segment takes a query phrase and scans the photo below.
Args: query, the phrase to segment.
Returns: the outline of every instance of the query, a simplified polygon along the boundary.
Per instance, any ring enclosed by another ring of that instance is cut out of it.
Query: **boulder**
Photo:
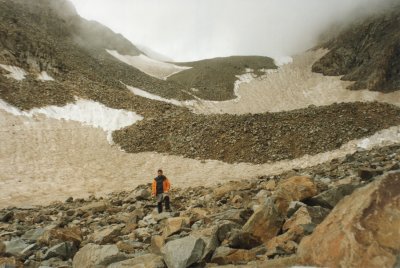
[[[127,259],[127,256],[119,251],[116,245],[105,245],[87,244],[78,251],[75,255],[73,259],[73,268],[90,267],[107,267],[107,265],[121,261]]]
[[[332,209],[343,197],[348,195],[350,194],[356,189],[362,185],[358,184],[343,184],[334,187],[315,196],[306,201],[308,202],[307,203],[312,205],[316,205]]]
[[[322,222],[325,217],[329,214],[330,210],[328,209],[317,206],[315,207],[307,207],[303,206],[298,209],[291,218],[286,221],[282,227],[283,231],[286,231],[295,227],[295,226],[302,225],[312,224],[316,225]]]
[[[187,217],[175,217],[173,218],[168,218],[165,223],[165,226],[163,232],[163,237],[166,238],[181,231],[184,228],[189,228],[190,226],[190,219]]]
[[[213,193],[215,198],[218,200],[219,199],[226,195],[228,193],[235,191],[249,189],[251,186],[249,182],[245,181],[231,181],[228,183],[226,183],[214,189]]]
[[[277,187],[273,195],[275,199],[275,204],[278,210],[282,213],[286,213],[289,206],[290,202],[295,201],[301,201],[305,199],[310,198],[314,196],[318,193],[317,186],[313,179],[307,176],[294,176],[280,182]]]
[[[7,241],[3,242],[5,246],[5,253],[10,254],[16,256],[18,256],[22,254],[23,250],[30,246],[30,245],[23,240],[19,238],[9,241]]]
[[[149,249],[151,253],[156,254],[161,254],[161,250],[162,248],[165,244],[165,240],[162,236],[156,235],[151,237],[151,242],[150,247]]]
[[[161,256],[159,256],[152,254],[146,254],[141,256],[114,263],[110,264],[107,268],[163,268],[166,266],[165,265]]]
[[[265,183],[263,184],[263,188],[268,191],[274,191],[276,187],[276,183],[275,180],[271,179],[269,180]]]
[[[123,201],[125,203],[133,203],[137,201],[144,200],[148,200],[151,198],[151,194],[149,190],[147,189],[138,189],[126,197]]]
[[[168,267],[169,268],[185,268],[191,265],[196,263],[201,260],[205,246],[204,240],[189,235],[189,236],[179,239],[168,242],[162,249],[164,260]]]
[[[24,264],[20,261],[14,257],[0,257],[0,267],[3,268],[20,268],[24,267]]]
[[[216,236],[219,242],[221,242],[225,240],[229,235],[232,230],[240,228],[241,227],[237,224],[233,222],[229,221],[224,221],[216,226]]]
[[[256,247],[262,244],[260,240],[251,234],[247,232],[244,232],[240,230],[236,230],[232,231],[228,239],[228,243],[230,248],[241,249],[251,249]]]
[[[118,241],[116,244],[119,250],[122,252],[130,254],[133,253],[138,250],[142,250],[148,247],[148,245],[144,243],[136,241],[126,240],[124,241]]]
[[[191,236],[202,239],[204,241],[205,245],[203,252],[203,256],[201,257],[201,261],[208,261],[211,259],[212,255],[216,248],[220,245],[220,241],[218,239],[218,234],[217,236],[218,231],[218,227],[212,227],[204,229],[203,229],[191,232]]]
[[[305,206],[307,205],[303,203],[298,201],[293,201],[291,202],[290,202],[287,212],[287,217],[289,218],[300,208],[304,206]]]
[[[252,213],[252,211],[248,209],[228,209],[228,210],[215,214],[214,214],[209,217],[213,220],[228,220],[236,223],[241,224],[245,223],[248,220]]]
[[[98,201],[100,202],[94,202],[90,204],[80,207],[80,210],[86,213],[91,213],[93,214],[98,213],[102,213],[107,210],[108,205],[107,203],[103,201]]]
[[[78,247],[82,241],[82,233],[79,227],[72,227],[70,228],[56,228],[48,230],[38,239],[38,243],[47,245],[52,246],[60,243],[69,241],[72,242]]]
[[[281,212],[275,204],[275,199],[272,197],[267,199],[267,201],[258,208],[242,228],[243,232],[249,233],[258,238],[262,241],[265,242],[274,237],[278,234],[280,230],[285,219],[285,214],[281,213]]]
[[[5,212],[0,212],[0,222],[2,222],[6,223],[10,221],[11,221],[14,216],[14,212],[12,211],[9,211]]]
[[[36,228],[38,229],[33,229],[26,232],[24,234],[21,238],[27,241],[32,242],[36,242],[46,231],[46,229],[44,228]]]
[[[73,257],[77,251],[77,249],[73,243],[74,242],[63,242],[48,249],[45,254],[43,258],[45,260],[56,257],[57,258],[59,258],[63,260],[67,260]]]
[[[341,200],[327,217],[315,230],[312,235],[304,238],[300,243],[298,253],[302,264],[329,267],[394,267],[400,252],[400,207],[400,172],[396,172],[387,175],[375,180],[366,186],[358,189],[348,196]]]
[[[363,180],[370,180],[375,177],[379,175],[382,175],[384,170],[382,169],[376,169],[365,167],[364,168],[360,168],[358,171],[358,176]]]
[[[249,250],[241,249],[234,249],[227,247],[220,247],[215,250],[210,262],[215,263],[220,265],[231,264],[245,264],[251,261],[256,259],[256,255],[255,252]]]
[[[124,226],[125,225],[115,225],[113,226],[108,226],[104,227],[101,229],[96,231],[90,236],[88,240],[91,242],[98,244],[107,244],[116,242],[117,238],[117,237],[121,235],[121,231]]]
[[[6,251],[6,244],[5,246],[4,242],[0,241],[0,256],[2,256]]]

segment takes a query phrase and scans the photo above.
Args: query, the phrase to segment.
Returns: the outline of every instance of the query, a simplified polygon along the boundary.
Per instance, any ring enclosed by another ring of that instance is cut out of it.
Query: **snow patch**
[[[293,62],[293,58],[289,56],[282,56],[284,57],[280,57],[274,58],[274,62],[276,66],[281,66],[292,63]]]
[[[0,64],[0,67],[9,72],[9,74],[5,75],[6,77],[15,79],[16,80],[20,81],[24,79],[27,74],[22,68],[16,66],[6,65]]]
[[[54,78],[49,75],[46,71],[42,71],[39,75],[38,73],[37,80],[44,81],[54,81]]]
[[[109,54],[121,61],[136,68],[145,73],[151,76],[161,79],[166,80],[168,77],[184,70],[190,69],[192,67],[179,66],[174,64],[156,60],[148,57],[143,54],[136,56],[122,55],[118,52],[114,50],[106,50]]]
[[[133,94],[149,99],[160,101],[178,106],[193,105],[193,102],[195,101],[181,101],[174,99],[170,99],[164,98],[162,97],[134,87],[126,85],[127,87]]]
[[[377,146],[386,146],[398,143],[400,143],[400,126],[396,126],[378,132],[371,136],[367,138],[363,139],[358,143],[357,142],[357,147],[360,149],[369,150]]]
[[[101,128],[108,133],[107,138],[110,143],[112,143],[111,132],[133,124],[143,119],[143,117],[131,111],[110,108],[100,103],[89,100],[77,99],[75,103],[71,103],[64,106],[48,106],[40,108],[35,108],[28,111],[23,111],[11,105],[0,99],[0,108],[14,115],[31,117],[42,114],[50,118],[61,120],[61,119],[68,120],[77,121],[85,125]]]

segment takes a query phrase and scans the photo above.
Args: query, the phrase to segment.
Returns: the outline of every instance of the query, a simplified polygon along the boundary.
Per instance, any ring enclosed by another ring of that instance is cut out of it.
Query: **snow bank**
[[[6,65],[0,64],[0,67],[9,72],[9,74],[5,75],[6,77],[15,79],[16,80],[20,80],[18,81],[25,79],[25,76],[28,74],[21,68],[16,66]]]
[[[131,86],[127,86],[127,87],[133,94],[149,99],[160,101],[172,104],[178,106],[192,105],[193,101],[181,101],[174,99],[167,99],[162,97],[137,88]]]
[[[277,67],[292,63],[293,62],[293,58],[289,56],[282,56],[284,57],[280,57],[274,58],[274,62]]]
[[[50,118],[61,120],[61,119],[68,120],[77,121],[85,125],[101,128],[108,133],[108,139],[111,144],[112,142],[111,135],[112,131],[131,125],[138,121],[143,119],[143,117],[133,112],[120,109],[113,109],[95,101],[79,99],[74,103],[71,103],[61,107],[57,106],[48,106],[41,108],[37,108],[27,111],[22,111],[16,107],[12,106],[0,99],[0,108],[14,115],[31,117],[42,114]]]
[[[54,81],[54,78],[49,75],[46,71],[42,71],[37,77],[38,80],[43,81]]]
[[[377,146],[386,146],[398,143],[400,143],[400,126],[396,126],[378,132],[371,136],[360,141],[357,145],[358,148],[361,149],[369,150]]]
[[[154,77],[165,80],[170,76],[177,73],[187,69],[190,69],[191,67],[180,66],[170,63],[159,61],[148,57],[142,54],[137,56],[121,55],[117,51],[113,50],[106,50],[109,54],[113,56],[119,60],[125,63],[134,67],[147,74]]]

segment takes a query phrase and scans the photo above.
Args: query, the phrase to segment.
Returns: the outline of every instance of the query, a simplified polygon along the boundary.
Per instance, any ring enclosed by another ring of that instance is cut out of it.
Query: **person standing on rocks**
[[[170,183],[167,177],[163,175],[163,172],[160,168],[158,171],[158,176],[154,178],[152,185],[152,196],[157,198],[157,203],[158,213],[162,213],[163,209],[163,203],[165,200],[165,207],[166,211],[170,212],[171,211],[170,206],[170,198],[168,193],[170,189]]]

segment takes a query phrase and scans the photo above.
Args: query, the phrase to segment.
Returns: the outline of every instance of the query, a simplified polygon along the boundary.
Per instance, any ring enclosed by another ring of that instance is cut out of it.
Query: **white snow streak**
[[[15,79],[16,80],[20,80],[18,81],[25,79],[25,76],[28,74],[21,68],[16,66],[6,65],[0,64],[0,67],[9,72],[9,74],[5,75],[6,77]]]
[[[386,146],[398,143],[400,143],[400,126],[395,126],[378,132],[371,136],[360,141],[357,145],[358,148],[362,149],[369,150],[376,146]]]
[[[114,50],[105,50],[110,54],[119,60],[138,69],[147,74],[154,77],[165,80],[170,76],[177,73],[187,69],[190,69],[191,67],[180,66],[170,63],[160,61],[150,58],[143,54],[136,56],[122,55],[118,52]]]
[[[110,136],[111,132],[133,124],[138,121],[143,119],[143,117],[133,112],[120,109],[113,109],[95,101],[79,99],[74,103],[71,103],[61,107],[57,106],[48,106],[41,108],[37,108],[27,111],[22,111],[0,99],[0,108],[14,115],[31,117],[42,114],[50,118],[61,120],[61,119],[68,120],[77,121],[85,125],[89,125],[97,128],[101,128],[109,133]],[[111,143],[110,137],[108,138]]]
[[[145,98],[159,101],[172,104],[178,106],[188,106],[193,105],[193,102],[195,101],[181,101],[174,99],[167,99],[162,97],[148,92],[131,86],[127,86],[128,89],[134,94]]]
[[[42,71],[39,75],[38,73],[37,79],[41,81],[54,81],[54,78],[49,75],[46,71]]]

